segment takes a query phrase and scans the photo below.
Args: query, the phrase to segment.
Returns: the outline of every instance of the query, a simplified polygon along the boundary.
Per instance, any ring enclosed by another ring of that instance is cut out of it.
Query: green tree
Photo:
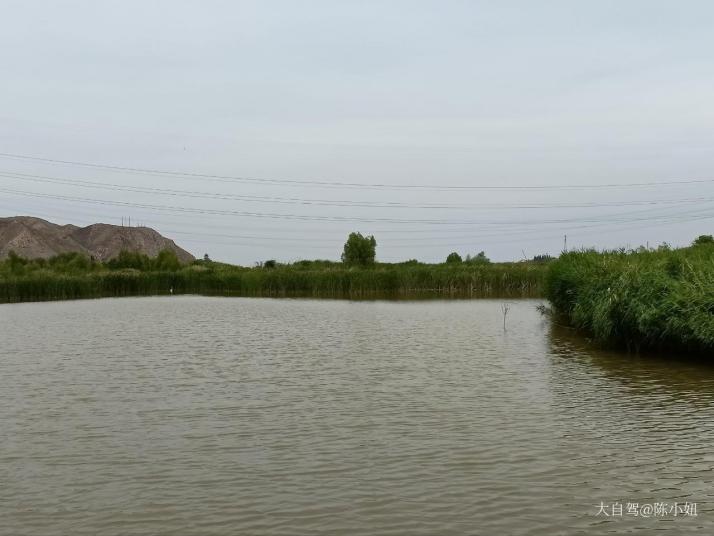
[[[711,235],[701,235],[693,241],[693,245],[697,245],[710,244],[714,243],[714,237]]]
[[[349,236],[344,246],[343,252],[341,257],[344,264],[366,266],[374,263],[376,255],[376,239],[372,236],[365,237],[361,233],[353,232]]]
[[[456,252],[452,252],[447,256],[446,261],[447,264],[459,264],[463,262],[462,257]]]
[[[17,275],[21,275],[25,272],[25,267],[29,262],[26,258],[21,257],[11,250],[8,255],[7,261],[7,265],[11,274]]]
[[[467,255],[466,262],[472,264],[490,264],[491,262],[489,258],[488,258],[483,250],[474,256]]]
[[[111,269],[126,269],[128,268],[143,271],[149,271],[151,268],[151,259],[146,255],[136,252],[125,250],[121,250],[118,256],[106,262],[106,265]]]
[[[176,271],[180,269],[181,265],[174,251],[169,249],[163,249],[153,261],[154,269],[162,271]]]
[[[78,272],[85,272],[89,271],[93,268],[95,263],[87,256],[81,253],[75,252],[67,252],[55,256],[49,259],[47,263],[54,271],[67,273]]]

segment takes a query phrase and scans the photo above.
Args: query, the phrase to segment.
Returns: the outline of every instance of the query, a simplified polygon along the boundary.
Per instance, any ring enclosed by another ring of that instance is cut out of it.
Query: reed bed
[[[187,266],[174,265],[168,270],[144,259],[126,263],[84,263],[72,258],[67,262],[11,260],[0,263],[0,302],[13,302],[125,296],[159,295],[172,293],[235,296],[361,298],[472,297],[537,297],[542,295],[546,266],[535,263],[509,263],[468,265],[404,263],[398,264],[378,264],[368,267],[349,267],[342,264],[323,261],[248,268],[201,260]]]
[[[556,313],[570,325],[587,333],[603,345],[622,346],[635,351],[642,349],[665,351],[679,351],[714,355],[714,244],[702,244],[680,249],[661,248],[657,250],[617,251],[597,252],[592,250],[566,253],[549,266],[546,282],[546,294]]]

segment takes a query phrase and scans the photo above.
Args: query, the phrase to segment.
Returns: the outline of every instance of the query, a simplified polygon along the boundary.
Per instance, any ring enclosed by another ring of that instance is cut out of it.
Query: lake
[[[177,296],[0,305],[0,534],[15,535],[318,535],[525,535],[643,533],[714,533],[714,368],[698,362],[594,351],[581,339],[555,327],[537,311],[538,300],[511,300],[504,331],[500,300],[372,302]],[[645,512],[659,504],[659,516]]]

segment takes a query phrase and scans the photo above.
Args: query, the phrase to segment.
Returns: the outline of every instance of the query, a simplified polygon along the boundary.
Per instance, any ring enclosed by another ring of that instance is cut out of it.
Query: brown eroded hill
[[[168,239],[153,229],[145,227],[126,227],[99,223],[82,228],[72,225],[58,225],[38,218],[26,216],[17,216],[6,218],[0,218],[0,260],[6,258],[12,250],[24,258],[48,258],[58,254],[69,252],[81,252],[103,262],[116,256],[123,250],[138,252],[154,257],[163,249],[169,249],[175,252],[180,262],[189,262],[195,259],[193,255],[176,245],[173,240]]]

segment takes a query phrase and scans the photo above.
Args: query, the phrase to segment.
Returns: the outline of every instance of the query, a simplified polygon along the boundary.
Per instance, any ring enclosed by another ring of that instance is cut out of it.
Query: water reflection
[[[632,355],[622,352],[600,350],[570,330],[552,325],[548,331],[551,367],[549,381],[561,431],[558,450],[572,454],[563,464],[581,477],[571,488],[573,505],[616,501],[637,503],[674,502],[699,502],[700,517],[689,526],[648,519],[627,519],[624,526],[611,525],[610,519],[602,530],[641,531],[664,530],[679,534],[702,529],[702,519],[712,515],[712,483],[714,479],[714,456],[710,453],[714,440],[714,367],[707,363],[682,356]]]
[[[630,353],[623,351],[601,349],[586,338],[571,329],[551,323],[548,330],[550,351],[554,361],[568,369],[568,374],[572,374],[576,371],[588,375],[595,373],[610,381],[619,383],[633,392],[651,393],[667,393],[676,397],[686,397],[692,401],[710,403],[714,398],[714,362],[699,355],[649,353]]]

